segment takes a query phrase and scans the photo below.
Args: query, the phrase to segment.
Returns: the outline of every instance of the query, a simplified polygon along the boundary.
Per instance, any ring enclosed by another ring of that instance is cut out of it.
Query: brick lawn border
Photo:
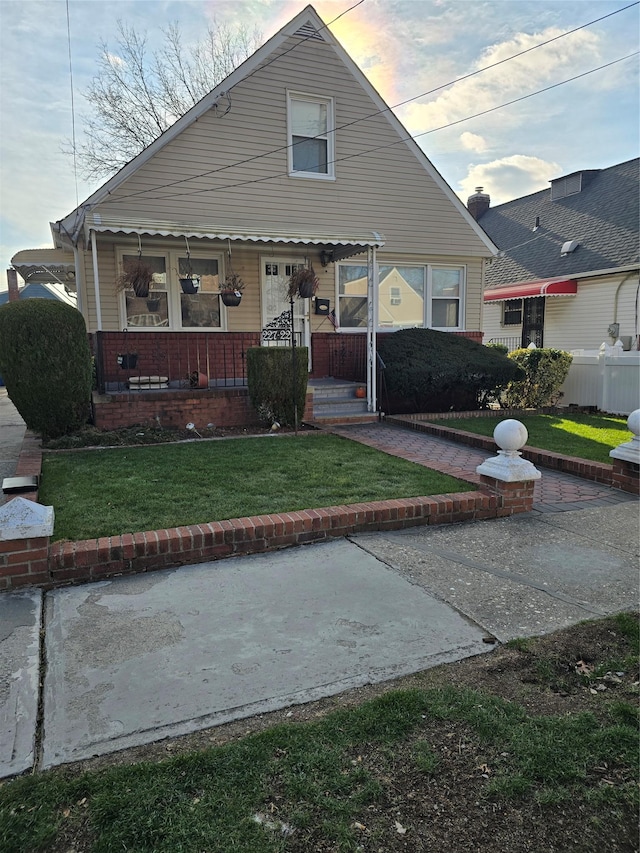
[[[257,553],[344,537],[356,533],[403,529],[414,526],[444,524],[506,516],[531,510],[533,501],[533,483],[502,483],[482,476],[480,490],[453,494],[363,503],[249,517],[72,542],[51,542],[46,538],[0,541],[0,591],[32,586],[47,588],[222,559],[227,557]],[[615,459],[613,465],[592,462],[526,447],[522,455],[534,463],[638,494],[638,466]],[[495,455],[496,443],[489,438],[428,423],[424,416],[391,416],[386,421],[484,449]],[[38,437],[26,432],[16,471],[16,475],[41,475],[42,451]],[[38,492],[23,493],[21,497],[38,502]],[[473,413],[445,413],[457,417]],[[519,414],[501,411],[499,416]],[[485,415],[497,417],[492,411]]]

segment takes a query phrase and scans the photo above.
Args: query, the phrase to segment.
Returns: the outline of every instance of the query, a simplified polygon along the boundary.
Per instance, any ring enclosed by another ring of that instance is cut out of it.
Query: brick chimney
[[[8,301],[11,302],[18,301],[20,297],[19,292],[17,273],[16,269],[7,269],[8,295]]]
[[[477,222],[490,207],[490,195],[483,192],[483,187],[476,187],[475,194],[469,197],[467,203],[468,210]]]

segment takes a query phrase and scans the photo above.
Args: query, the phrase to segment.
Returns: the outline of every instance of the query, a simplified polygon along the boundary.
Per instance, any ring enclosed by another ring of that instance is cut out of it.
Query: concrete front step
[[[356,414],[337,416],[320,417],[314,416],[312,420],[307,423],[319,427],[333,425],[363,424],[377,422],[379,418],[377,413],[366,413],[362,414]]]

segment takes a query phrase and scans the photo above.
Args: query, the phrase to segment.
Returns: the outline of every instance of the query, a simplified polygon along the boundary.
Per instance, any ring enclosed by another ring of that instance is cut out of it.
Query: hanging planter
[[[123,262],[123,271],[117,280],[116,285],[119,290],[123,290],[132,289],[137,297],[147,297],[152,283],[154,274],[150,265],[139,256],[137,259],[128,259]]]
[[[224,305],[228,307],[236,307],[240,304],[245,284],[241,277],[230,269],[230,271],[220,289],[220,296]]]
[[[151,296],[146,299],[147,310],[151,313],[155,313],[159,310],[160,304],[160,297],[151,297]]]
[[[200,277],[194,274],[190,274],[179,278],[180,283],[183,293],[192,295],[197,294],[200,286]]]
[[[313,297],[316,293],[319,285],[319,281],[313,269],[304,267],[299,269],[290,276],[288,287],[288,295],[290,299],[298,297],[304,299]]]

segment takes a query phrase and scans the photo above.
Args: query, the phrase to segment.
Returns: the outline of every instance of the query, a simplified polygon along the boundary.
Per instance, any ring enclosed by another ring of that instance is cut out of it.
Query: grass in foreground
[[[74,540],[178,526],[238,517],[379,500],[461,492],[475,489],[473,485],[336,436],[310,434],[303,437],[244,438],[222,441],[87,451],[44,456],[40,501],[55,508],[55,539]]]
[[[551,849],[632,851],[636,836],[638,744],[638,714],[636,705],[624,700],[638,672],[626,672],[627,686],[614,698],[586,686],[568,686],[563,713],[551,713],[543,706],[546,682],[539,679],[523,706],[488,692],[444,683],[434,687],[394,690],[350,709],[341,709],[311,722],[282,724],[228,744],[158,762],[124,765],[81,773],[59,769],[0,785],[0,848],[6,853],[73,850],[103,853],[124,849],[144,853],[229,853],[308,853],[312,851],[490,850],[496,853]],[[496,673],[519,671],[521,693],[538,651],[570,655],[561,662],[575,670],[574,654],[597,648],[597,663],[606,668],[612,641],[618,654],[637,650],[637,615],[626,614],[560,632],[558,644],[550,637],[529,641],[527,650],[504,650],[511,664]],[[484,656],[463,662],[467,684],[483,674]],[[501,688],[501,679],[494,672],[493,684]]]
[[[611,463],[609,452],[621,443],[632,439],[632,433],[628,430],[626,418],[602,415],[576,414],[574,415],[524,415],[517,418],[527,428],[529,435],[527,444],[532,447],[598,462]],[[491,437],[497,423],[505,417],[498,411],[495,418],[478,417],[432,420],[433,423]]]

